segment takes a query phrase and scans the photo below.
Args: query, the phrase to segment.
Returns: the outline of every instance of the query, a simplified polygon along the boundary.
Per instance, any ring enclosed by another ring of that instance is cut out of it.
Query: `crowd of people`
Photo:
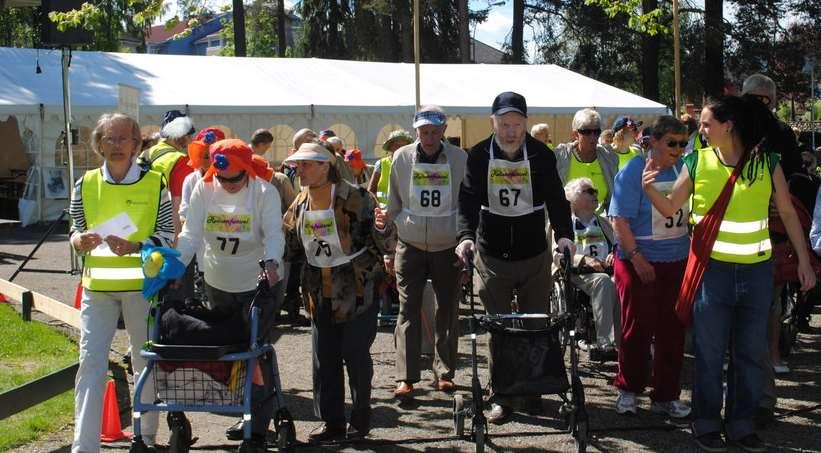
[[[529,125],[526,98],[512,91],[499,94],[491,104],[492,134],[466,151],[446,141],[447,114],[440,106],[424,106],[412,116],[412,131],[394,130],[381,147],[386,153],[371,166],[331,131],[298,130],[289,155],[282,163],[262,159],[274,140],[268,130],[257,130],[247,143],[212,127],[198,132],[184,112],[170,111],[164,116],[158,143],[143,142],[137,121],[122,114],[103,114],[92,134],[93,149],[105,159],[100,168],[88,171],[75,185],[71,202],[72,245],[84,258],[80,364],[76,387],[76,427],[72,453],[99,452],[101,398],[111,340],[121,312],[131,341],[135,377],[146,367],[138,352],[146,340],[149,304],[141,297],[142,273],[139,252],[143,246],[176,247],[189,271],[168,290],[179,298],[203,294],[210,309],[230,315],[248,309],[260,277],[268,280],[284,321],[311,326],[314,413],[323,423],[308,436],[311,443],[369,435],[374,371],[370,350],[376,336],[378,315],[397,300],[395,374],[394,397],[408,400],[422,381],[422,309],[426,284],[435,292],[432,389],[447,393],[456,389],[460,288],[475,268],[476,291],[486,313],[549,313],[553,273],[562,253],[569,253],[574,267],[587,270],[570,275],[571,283],[588,296],[596,332],[578,345],[594,361],[618,361],[613,403],[618,414],[637,413],[638,398],[649,388],[650,410],[675,418],[690,417],[691,407],[680,398],[686,332],[691,326],[696,364],[692,400],[692,435],[703,451],[722,452],[730,441],[747,451],[765,451],[754,422],[773,417],[775,368],[783,363],[772,355],[773,317],[780,316],[780,289],[775,288],[774,248],[767,221],[777,215],[797,258],[794,277],[805,293],[816,285],[812,251],[821,252],[821,204],[813,197],[812,249],[795,209],[787,181],[803,170],[794,137],[772,116],[776,89],[771,79],[757,74],[744,83],[744,95],[711,100],[704,106],[697,124],[662,115],[646,126],[628,116],[619,116],[606,132],[599,112],[586,107],[573,115],[571,142],[553,145],[548,124]],[[540,397],[514,398],[493,395],[488,421],[503,424],[517,411],[541,412]],[[255,407],[252,428],[255,451],[264,451],[271,401]],[[126,238],[96,233],[97,227],[124,213],[129,220]],[[142,416],[143,440],[156,444],[157,415]],[[254,386],[254,399],[262,402],[272,383],[267,378]],[[345,415],[345,372],[353,406]],[[728,356],[726,403],[722,419],[724,367]],[[154,393],[149,380],[142,397]]]

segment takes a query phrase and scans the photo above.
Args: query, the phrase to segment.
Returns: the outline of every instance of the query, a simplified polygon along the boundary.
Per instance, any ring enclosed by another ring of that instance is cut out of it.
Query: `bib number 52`
[[[512,202],[512,206],[517,206],[519,196],[521,192],[521,189],[511,188],[503,188],[499,190],[499,199],[500,205],[506,207],[511,206],[511,200]],[[512,195],[512,201],[511,198],[511,193]]]
[[[423,207],[439,207],[441,204],[441,194],[439,190],[420,190],[420,205]]]
[[[672,215],[674,216],[666,217],[665,227],[668,228],[678,227],[682,227],[684,223],[684,218],[683,209],[680,208],[677,212]]]

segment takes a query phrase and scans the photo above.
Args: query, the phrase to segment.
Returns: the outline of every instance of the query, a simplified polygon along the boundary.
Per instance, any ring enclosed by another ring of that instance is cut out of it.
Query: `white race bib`
[[[451,168],[449,164],[430,164],[414,162],[411,175],[409,201],[409,210],[413,215],[428,217],[438,217],[449,216],[453,215],[452,204]]]
[[[530,214],[534,211],[531,178],[531,171],[526,146],[524,145],[522,161],[514,162],[501,159],[495,159],[493,150],[495,138],[491,138],[489,149],[490,158],[488,165],[487,187],[488,209],[493,214],[511,217],[517,217]]]
[[[321,210],[310,210],[306,209],[302,211],[300,225],[302,242],[305,252],[307,262],[313,266],[323,268],[331,268],[346,264],[366,250],[364,247],[352,255],[346,255],[342,248],[339,238],[333,206],[335,190],[335,184],[331,190],[331,208]]]

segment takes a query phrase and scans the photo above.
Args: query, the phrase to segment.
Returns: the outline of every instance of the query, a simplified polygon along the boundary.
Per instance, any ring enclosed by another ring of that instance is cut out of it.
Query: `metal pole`
[[[811,104],[810,108],[811,132],[812,152],[814,153],[816,149],[816,144],[815,135],[816,131],[815,118],[815,89],[814,72],[815,60],[813,59],[810,69],[811,81]]]
[[[681,70],[680,47],[680,34],[679,11],[679,5],[678,0],[673,0],[673,27],[674,49],[674,97],[675,112],[674,116],[678,118],[681,114],[681,108],[680,104],[681,96]]]
[[[420,40],[420,0],[414,0],[413,21],[414,56],[415,76],[415,103],[416,111],[419,111],[421,105],[420,98],[420,55],[421,51]]]
[[[69,70],[71,58],[71,47],[62,47],[62,54],[61,62],[62,70],[62,78],[64,113],[66,147],[68,155],[69,191],[69,207],[73,196],[73,189],[75,181],[73,151],[71,129],[71,111]],[[79,271],[78,256],[69,243],[70,253],[70,273],[75,274]],[[41,181],[44,181],[43,176],[41,171]],[[71,223],[70,215],[69,217],[69,223]]]

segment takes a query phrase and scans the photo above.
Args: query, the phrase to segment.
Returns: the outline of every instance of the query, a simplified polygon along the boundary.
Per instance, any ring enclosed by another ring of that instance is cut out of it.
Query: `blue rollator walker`
[[[471,403],[466,403],[462,394],[455,394],[453,400],[453,415],[456,435],[473,441],[477,453],[484,452],[488,433],[487,419],[484,415],[484,392],[478,376],[477,357],[477,336],[480,326],[489,332],[493,341],[490,345],[491,364],[490,371],[493,394],[513,397],[557,394],[563,401],[558,413],[563,418],[568,432],[574,439],[577,453],[586,452],[589,433],[588,417],[585,407],[585,396],[578,370],[578,356],[576,332],[579,313],[576,303],[572,295],[563,291],[554,291],[550,298],[560,298],[568,310],[559,314],[519,313],[488,315],[476,315],[475,310],[475,297],[472,284],[473,268],[469,265],[468,270],[471,278],[465,289],[465,295],[469,298],[471,341]],[[565,251],[562,269],[558,274],[559,281],[557,287],[563,287],[570,272],[571,257]],[[569,383],[563,356],[569,348]],[[471,419],[470,433],[465,434],[465,419]]]
[[[197,439],[192,437],[191,425],[183,412],[204,412],[241,414],[243,421],[243,439],[238,449],[239,453],[255,451],[252,445],[252,404],[261,404],[275,398],[274,426],[277,436],[276,443],[280,451],[293,449],[295,444],[295,430],[292,417],[287,409],[283,398],[275,350],[272,344],[263,341],[259,331],[263,310],[272,310],[261,306],[264,298],[259,295],[268,293],[268,281],[261,278],[248,314],[249,337],[247,342],[219,346],[178,344],[162,344],[161,318],[165,310],[164,301],[152,308],[153,322],[151,340],[140,353],[147,363],[136,384],[133,406],[133,440],[130,453],[142,453],[150,451],[141,436],[141,414],[150,411],[168,411],[167,420],[171,434],[168,451],[172,453],[186,453]],[[262,401],[252,401],[252,385],[258,364],[262,375],[272,379],[272,393],[265,395]],[[148,378],[153,380],[157,393],[154,404],[143,403],[141,396]]]

